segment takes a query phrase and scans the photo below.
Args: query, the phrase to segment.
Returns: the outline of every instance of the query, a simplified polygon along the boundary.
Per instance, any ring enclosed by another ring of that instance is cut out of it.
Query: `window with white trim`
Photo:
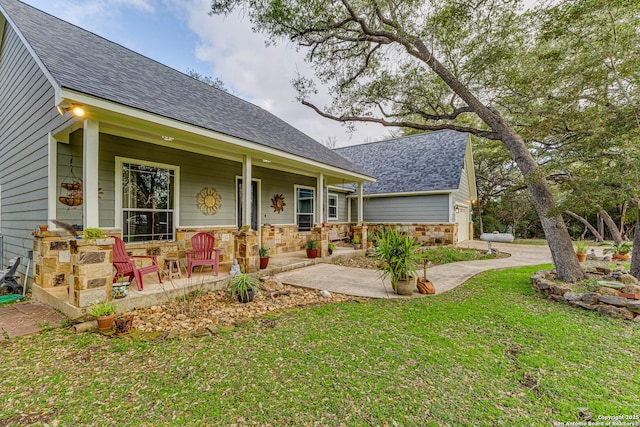
[[[122,217],[123,241],[128,242],[140,242],[158,240],[174,240],[175,207],[175,180],[176,170],[169,167],[164,167],[138,164],[131,162],[122,162]]]
[[[315,189],[308,187],[303,187],[295,186],[296,202],[296,222],[299,231],[310,231],[314,223]]]
[[[327,204],[327,216],[329,221],[337,221],[338,219],[338,195],[329,193],[328,195]]]

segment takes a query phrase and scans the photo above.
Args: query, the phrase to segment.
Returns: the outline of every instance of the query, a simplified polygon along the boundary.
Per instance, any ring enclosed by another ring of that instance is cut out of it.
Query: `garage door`
[[[458,208],[455,214],[455,221],[458,226],[458,243],[469,239],[469,212],[467,207],[461,206],[457,206]]]

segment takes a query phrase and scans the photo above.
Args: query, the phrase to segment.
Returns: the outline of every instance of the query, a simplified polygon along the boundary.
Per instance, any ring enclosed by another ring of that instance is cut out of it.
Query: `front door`
[[[252,201],[251,212],[251,228],[254,230],[258,230],[258,181],[252,181],[251,196]],[[243,188],[243,180],[238,178],[237,183],[237,212],[238,216],[237,219],[238,228],[241,228],[243,224],[243,198],[242,194]]]

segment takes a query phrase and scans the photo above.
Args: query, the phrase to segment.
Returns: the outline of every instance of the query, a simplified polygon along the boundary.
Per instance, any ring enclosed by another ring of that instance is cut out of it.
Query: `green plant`
[[[398,280],[403,280],[416,275],[416,265],[425,258],[425,254],[419,251],[420,247],[416,239],[409,236],[396,230],[384,231],[378,238],[378,245],[375,249],[376,258],[382,263],[378,268],[381,278],[389,277],[395,290]]]
[[[361,239],[360,236],[356,235],[355,234],[352,240],[353,244],[358,245],[361,243]]]
[[[251,226],[247,224],[246,224],[241,227],[241,231],[246,232],[250,230],[251,228]]]
[[[105,237],[105,235],[102,229],[98,228],[85,228],[83,231],[83,235],[85,239],[97,239]]]
[[[317,247],[317,242],[313,240],[308,240],[306,245],[306,249],[316,249]]]
[[[250,290],[254,291],[262,288],[262,283],[256,278],[245,273],[241,273],[241,274],[234,276],[229,283],[227,288],[227,292],[230,297],[239,296],[245,298]]]
[[[116,309],[113,303],[109,301],[102,301],[104,302],[99,302],[92,305],[88,312],[91,316],[97,317],[108,316],[115,313]]]
[[[603,242],[598,245],[601,246],[609,246],[605,249],[603,251],[604,254],[612,253],[617,254],[628,254],[632,249],[632,245],[629,241],[624,241],[619,243],[611,242]]]
[[[587,246],[585,242],[580,240],[578,241],[577,241],[575,246],[576,248],[575,250],[577,254],[586,254],[587,252]]]
[[[336,245],[334,243],[330,242],[328,244],[328,250],[332,252],[336,250]]]
[[[259,250],[259,257],[264,258],[269,256],[269,248],[264,247],[260,247]]]

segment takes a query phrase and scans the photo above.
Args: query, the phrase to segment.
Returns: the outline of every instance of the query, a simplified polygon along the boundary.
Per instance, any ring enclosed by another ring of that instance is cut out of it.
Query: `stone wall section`
[[[262,246],[270,249],[270,255],[299,251],[305,249],[307,240],[312,237],[312,233],[308,232],[300,232],[297,225],[265,225],[261,227],[261,242]]]
[[[535,273],[531,278],[532,286],[535,290],[544,294],[550,299],[554,301],[589,310],[596,311],[604,315],[640,322],[640,300],[629,299],[619,296],[619,292],[611,288],[603,287],[599,288],[596,292],[578,293],[574,293],[569,285],[557,283],[552,280],[555,276],[554,272],[550,270],[543,270]],[[624,290],[633,293],[632,291],[640,289],[637,285],[626,285]]]
[[[112,252],[113,238],[106,239],[68,240],[71,251],[72,285],[69,289],[69,303],[77,307],[86,307],[96,302],[111,299],[114,270],[112,263]]]
[[[457,240],[457,224],[450,223],[432,224],[385,224],[367,223],[369,236],[373,237],[377,232],[381,232],[384,228],[389,229],[397,229],[407,233],[412,237],[416,237],[419,243],[426,243],[432,245],[445,244],[454,244]]]
[[[34,283],[43,288],[51,288],[65,286],[72,284],[71,252],[70,241],[68,237],[61,237],[57,232],[44,231],[46,232],[34,232],[33,253],[33,258],[35,274]]]
[[[239,231],[234,234],[235,254],[242,272],[247,273],[252,273],[259,270],[259,239],[258,232],[253,230],[247,231]]]

